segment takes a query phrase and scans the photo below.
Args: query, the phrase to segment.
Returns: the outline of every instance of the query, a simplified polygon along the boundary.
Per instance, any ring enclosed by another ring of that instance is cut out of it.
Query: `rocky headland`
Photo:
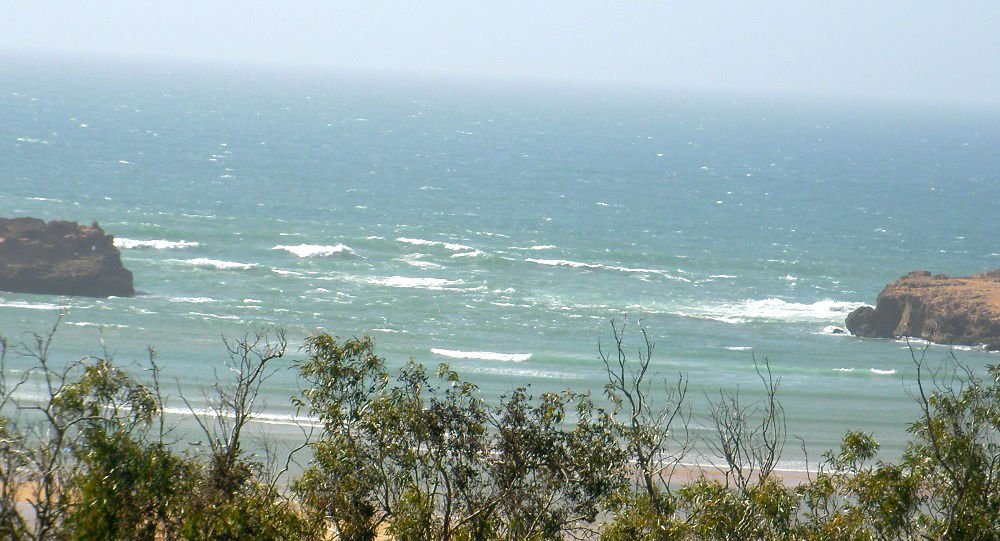
[[[1000,350],[1000,269],[987,273],[955,278],[923,271],[912,272],[885,287],[878,296],[875,307],[863,306],[853,311],[846,319],[846,327],[854,335],[877,338],[914,337],[942,344],[983,345],[990,350]]]
[[[13,292],[100,297],[119,296],[134,296],[133,275],[122,264],[119,250],[113,245],[113,236],[106,234],[97,223],[87,226],[67,221],[45,221],[34,218],[22,218],[8,219],[0,218],[0,290]]]

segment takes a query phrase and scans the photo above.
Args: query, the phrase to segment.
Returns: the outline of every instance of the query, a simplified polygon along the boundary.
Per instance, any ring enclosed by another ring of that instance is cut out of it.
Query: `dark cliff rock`
[[[107,234],[95,223],[90,226],[79,225],[75,222],[59,221],[46,222],[33,218],[0,219],[0,290],[14,292],[102,297],[115,296],[135,296],[132,273],[123,266],[118,249],[113,246],[113,236]]]
[[[853,311],[846,319],[846,326],[851,333],[859,336],[880,338],[899,337],[915,337],[943,344],[985,345],[987,349],[1000,350],[1000,270],[966,277],[953,278],[924,271],[912,272],[884,288],[878,297],[875,308],[864,306]]]

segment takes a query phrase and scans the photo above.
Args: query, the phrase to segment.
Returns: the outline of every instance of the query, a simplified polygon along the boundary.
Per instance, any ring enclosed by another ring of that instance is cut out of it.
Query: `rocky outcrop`
[[[113,246],[113,236],[107,234],[95,223],[90,226],[79,225],[75,222],[59,221],[46,222],[33,218],[0,219],[0,290],[14,292],[102,297],[115,296],[134,296],[133,275],[122,264],[119,250]]]
[[[942,344],[984,345],[990,350],[1000,350],[1000,270],[958,279],[923,271],[912,272],[884,288],[878,297],[876,307],[864,306],[855,310],[846,318],[846,326],[851,333],[859,336],[880,338],[901,337],[915,337]]]

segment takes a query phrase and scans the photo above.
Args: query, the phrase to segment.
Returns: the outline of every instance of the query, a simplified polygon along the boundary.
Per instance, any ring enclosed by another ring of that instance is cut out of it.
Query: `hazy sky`
[[[0,1],[0,51],[8,55],[52,52],[137,58],[172,58],[257,64],[306,64],[365,71],[406,71],[506,78],[605,82],[748,91],[871,96],[1000,103],[1000,0],[964,1],[795,0],[749,1],[556,0],[546,1],[425,0],[420,2],[338,1],[226,2],[203,0],[138,1]]]

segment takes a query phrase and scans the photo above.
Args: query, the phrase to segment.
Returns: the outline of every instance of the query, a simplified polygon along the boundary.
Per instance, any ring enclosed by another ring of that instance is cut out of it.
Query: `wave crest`
[[[258,264],[235,262],[222,260],[218,260],[206,258],[193,258],[195,259],[181,260],[182,263],[204,268],[212,268],[220,270],[246,270],[255,268]]]
[[[505,353],[478,351],[470,351],[452,350],[437,348],[432,348],[431,353],[438,355],[453,358],[497,361],[508,362],[523,362],[528,360],[532,357],[532,353]]]
[[[636,268],[610,265],[606,265],[598,263],[587,263],[568,260],[550,259],[524,258],[524,261],[549,266],[562,266],[574,268],[596,269],[609,270],[628,273],[651,274],[662,276],[668,279],[685,282],[690,282],[689,279],[673,275],[665,271],[656,269]]]
[[[298,244],[300,245],[276,245],[271,250],[283,250],[293,254],[301,258],[314,257],[327,257],[340,254],[349,255],[356,255],[353,249],[343,244],[327,245]]]
[[[473,247],[461,244],[413,238],[399,237],[395,239],[398,242],[414,245],[423,246],[441,246],[448,250],[457,252],[464,251],[477,251]]]
[[[392,277],[370,279],[368,283],[389,287],[437,290],[449,290],[453,291],[459,290],[453,286],[461,286],[464,282],[460,280],[450,280],[439,278],[434,278],[426,277],[416,278],[400,276],[390,276]]]
[[[47,303],[32,303],[24,301],[0,301],[0,308],[15,308],[39,310],[59,310],[64,307],[55,304]]]
[[[200,246],[200,242],[188,241],[173,241],[162,239],[141,240],[125,238],[115,238],[113,242],[115,247],[121,249],[141,249],[145,248],[156,249],[180,249]]]
[[[756,320],[771,320],[797,322],[813,322],[842,321],[853,310],[864,303],[827,300],[823,300],[812,303],[797,303],[774,298],[759,300],[747,300],[736,303],[726,303],[675,311],[674,314],[679,316],[713,320],[732,324],[745,323]]]

